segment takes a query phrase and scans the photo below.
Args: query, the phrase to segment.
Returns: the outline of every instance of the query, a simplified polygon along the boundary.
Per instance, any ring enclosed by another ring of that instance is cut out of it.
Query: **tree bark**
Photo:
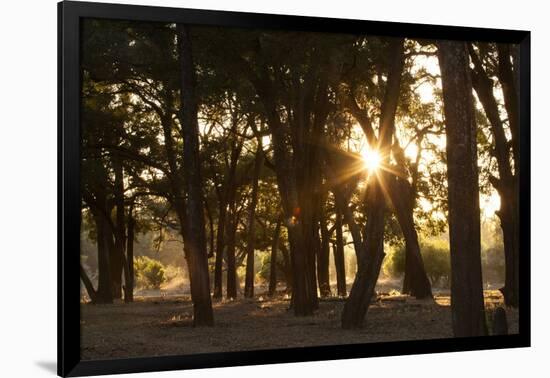
[[[255,158],[252,185],[251,201],[249,206],[248,223],[247,259],[246,262],[245,293],[245,298],[254,298],[254,265],[255,241],[256,237],[255,232],[255,213],[258,197],[258,184],[260,172],[263,162],[263,149],[261,141],[259,137],[258,144]]]
[[[518,164],[520,160],[519,155],[519,124],[520,120],[519,115],[519,88],[516,88],[516,82],[511,60],[510,44],[497,43],[498,59],[498,77],[502,87],[504,103],[508,116],[509,124],[512,137],[512,152],[515,164]],[[518,165],[514,166],[517,170]]]
[[[113,294],[111,277],[109,256],[114,244],[112,238],[112,233],[104,214],[97,210],[94,216],[96,225],[98,253],[98,281],[97,298],[96,303],[113,303]]]
[[[226,241],[227,269],[226,297],[229,299],[237,299],[237,285],[236,262],[235,244],[236,242],[236,232],[238,224],[238,217],[234,208],[231,212],[229,221],[228,221]]]
[[[226,208],[226,204],[221,202],[221,198],[220,200],[217,233],[216,234],[216,254],[215,258],[214,279],[214,290],[213,297],[218,299],[222,297],[223,283],[223,258],[224,254],[225,238]]]
[[[384,234],[384,225],[385,199],[380,181],[385,174],[381,171],[377,180],[373,180],[370,184],[367,202],[366,251],[367,255],[357,261],[357,273],[348,298],[345,303],[342,315],[342,327],[345,329],[360,328],[363,326],[370,302],[373,297],[376,284],[385,254],[383,246]]]
[[[280,218],[277,221],[273,237],[271,250],[270,261],[270,274],[268,291],[268,295],[272,296],[276,293],[277,281],[277,252],[279,248],[280,232],[282,222]]]
[[[321,234],[321,246],[317,261],[317,275],[319,284],[319,288],[321,297],[329,297],[331,293],[329,271],[330,243],[330,233],[327,226],[326,214],[324,208],[321,204],[320,209],[319,221]]]
[[[451,262],[451,306],[453,330],[455,337],[482,336],[487,334],[483,295],[481,265],[479,187],[478,178],[476,129],[472,88],[467,48],[465,42],[442,41],[437,44],[442,79],[447,145],[449,227]]]
[[[111,255],[110,265],[111,267],[111,277],[113,288],[113,298],[117,299],[121,299],[122,295],[122,276],[124,269],[124,259],[126,239],[125,232],[126,225],[125,220],[124,189],[123,177],[124,173],[121,158],[115,154],[112,159],[114,174],[114,187],[115,217],[116,221],[113,232],[114,236],[114,249]]]
[[[92,303],[96,303],[97,299],[97,293],[94,288],[93,285],[86,272],[81,263],[80,265],[80,275],[82,282],[83,282],[89,297]]]
[[[285,291],[288,293],[292,293],[293,288],[293,284],[292,265],[290,259],[290,255],[288,249],[284,243],[279,242],[279,246],[283,259],[282,269],[285,275],[286,287]]]
[[[195,90],[195,70],[193,61],[191,41],[188,27],[179,23],[177,27],[178,45],[181,73],[180,101],[181,105],[180,117],[183,131],[183,141],[184,178],[187,197],[186,215],[184,231],[184,242],[189,270],[192,302],[194,306],[194,315],[193,320],[194,326],[213,326],[214,322],[211,302],[204,219],[202,184],[200,173],[199,148],[199,135],[197,115],[197,98]]]
[[[337,287],[338,295],[344,298],[347,294],[345,265],[344,252],[343,234],[342,227],[342,217],[341,213],[337,207],[336,212],[335,227],[336,239],[333,248],[334,260],[337,279]]]
[[[388,185],[390,198],[405,240],[405,273],[403,285],[403,294],[409,294],[419,299],[428,298],[432,298],[431,284],[426,272],[421,254],[420,247],[413,217],[414,211],[414,196],[410,184],[406,181],[399,177],[391,175]]]
[[[114,249],[113,234],[113,228],[110,217],[112,205],[108,203],[107,196],[107,173],[102,161],[97,166],[97,170],[89,183],[89,191],[83,191],[83,199],[88,205],[96,227],[98,274],[98,284],[96,292],[96,303],[113,303],[113,297],[112,278],[110,270],[110,259]]]
[[[126,261],[128,268],[128,277],[126,282],[125,299],[128,302],[133,302],[134,296],[133,294],[134,290],[135,275],[134,268],[134,249],[135,227],[135,221],[133,215],[133,206],[130,206],[128,213],[127,226],[127,236],[126,243],[127,241],[126,252]]]

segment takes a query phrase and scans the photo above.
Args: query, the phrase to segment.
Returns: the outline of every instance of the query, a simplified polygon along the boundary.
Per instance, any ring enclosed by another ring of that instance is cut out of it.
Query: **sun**
[[[370,149],[367,148],[362,151],[361,152],[363,163],[366,169],[370,171],[374,171],[378,169],[379,168],[381,163],[381,159],[380,155],[377,151]]]

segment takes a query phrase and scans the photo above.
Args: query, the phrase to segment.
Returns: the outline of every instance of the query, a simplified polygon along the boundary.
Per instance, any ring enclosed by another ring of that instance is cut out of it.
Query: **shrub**
[[[263,281],[269,281],[271,265],[271,255],[270,253],[266,253],[261,256],[261,266],[258,275]]]
[[[260,266],[257,274],[260,280],[264,282],[269,282],[270,278],[271,270],[271,253],[267,252],[260,255]],[[283,282],[288,285],[287,276],[288,272],[285,272],[284,268],[284,259],[279,252],[276,259],[276,277],[278,282]]]
[[[450,264],[450,257],[449,248],[443,241],[438,243],[425,244],[421,246],[422,255],[426,271],[433,286],[441,285],[442,286],[448,287],[450,283],[450,275],[451,271]]]
[[[161,284],[166,281],[165,270],[164,266],[160,261],[149,258],[150,257],[142,256],[144,257],[139,257],[134,260],[134,269],[138,284],[147,288],[155,289],[159,289]]]
[[[420,246],[422,256],[427,274],[433,286],[448,286],[450,277],[450,258],[449,249],[447,243],[443,241],[422,242]],[[405,268],[405,247],[401,246],[396,248],[389,256],[384,268],[385,272],[392,276],[396,276],[404,274]]]

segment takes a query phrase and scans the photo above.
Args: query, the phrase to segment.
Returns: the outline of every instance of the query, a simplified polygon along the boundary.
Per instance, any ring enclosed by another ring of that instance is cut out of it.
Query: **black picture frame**
[[[530,320],[530,31],[521,31],[387,22],[338,19],[159,7],[64,1],[58,4],[58,375],[63,376],[75,376],[191,369],[215,367],[343,359],[382,356],[525,347],[530,346],[531,325]],[[194,24],[236,27],[350,33],[368,33],[387,36],[405,36],[414,38],[487,41],[520,44],[520,107],[521,123],[520,146],[520,208],[521,222],[520,239],[522,251],[520,265],[521,283],[519,333],[515,335],[372,343],[368,344],[341,345],[222,353],[84,361],[80,361],[80,328],[79,285],[73,284],[79,281],[78,265],[80,242],[80,134],[79,129],[80,77],[79,53],[80,49],[80,22],[81,18],[102,18],[128,20],[178,22]]]

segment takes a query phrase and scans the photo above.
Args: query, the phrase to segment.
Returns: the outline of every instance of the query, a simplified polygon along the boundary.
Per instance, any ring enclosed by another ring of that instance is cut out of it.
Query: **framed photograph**
[[[64,1],[58,4],[59,109],[58,224],[59,256],[58,375],[76,376],[519,347],[530,346],[530,32],[520,31],[186,9]]]

